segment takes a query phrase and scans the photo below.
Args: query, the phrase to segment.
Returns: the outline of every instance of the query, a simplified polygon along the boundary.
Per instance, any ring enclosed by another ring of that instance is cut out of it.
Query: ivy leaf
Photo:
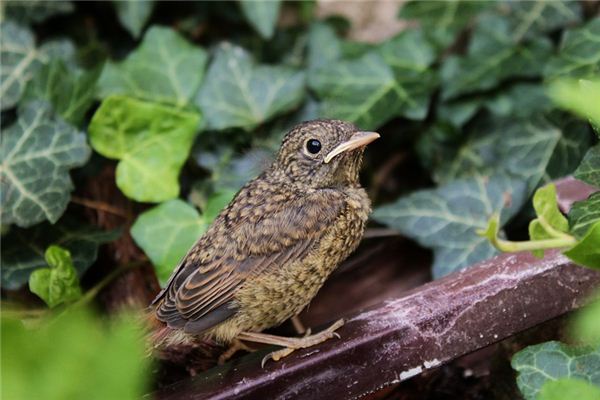
[[[75,221],[63,218],[56,224],[43,223],[29,229],[12,228],[8,234],[2,237],[1,268],[1,286],[6,289],[13,290],[18,288],[27,282],[31,273],[44,265],[44,250],[54,244],[66,249],[70,252],[74,266],[80,277],[97,258],[98,248],[101,244],[116,240],[120,235],[120,231],[103,231],[93,227],[80,224]]]
[[[575,202],[572,206],[568,215],[571,234],[572,232],[577,238],[581,238],[591,227],[595,223],[600,220],[600,192],[596,192],[591,195],[586,200]]]
[[[574,173],[574,177],[589,184],[600,188],[600,144],[596,144],[596,145],[588,150],[584,157],[579,166]]]
[[[147,102],[124,96],[111,96],[104,100],[92,119],[89,126],[90,142],[96,151],[106,157],[120,160],[116,172],[117,186],[129,197],[140,202],[161,202],[179,196],[179,173],[188,156],[200,122],[199,114],[160,104]]]
[[[529,232],[530,240],[542,240],[556,237],[543,226],[546,224],[555,230],[567,234],[569,231],[569,223],[559,210],[557,201],[556,188],[554,184],[549,184],[544,187],[537,189],[533,197],[533,206],[536,212],[537,218],[531,221],[529,225]],[[540,258],[544,255],[544,250],[537,250],[532,253]]]
[[[479,125],[474,126],[473,131],[452,160],[441,163],[435,170],[434,176],[438,182],[445,182],[479,173],[490,174],[495,171],[503,171],[518,179],[527,181],[529,193],[532,193],[542,178],[546,181],[567,175],[576,167],[589,143],[589,132],[586,125],[573,120],[555,118],[555,122],[563,125],[560,127],[550,122],[548,118],[537,115],[524,119],[492,118]]]
[[[154,5],[154,1],[150,0],[121,0],[119,1],[113,1],[120,22],[134,38],[138,38],[152,13]]]
[[[596,220],[593,224],[587,231],[587,232],[578,242],[575,246],[564,252],[565,255],[580,265],[596,269],[600,269],[600,220]]]
[[[577,340],[587,344],[596,344],[600,343],[600,298],[597,298],[581,309],[577,311],[570,327],[571,336],[572,336]]]
[[[271,66],[255,65],[249,54],[241,48],[225,43],[218,48],[213,60],[209,67],[207,74],[196,101],[206,117],[208,128],[218,130],[236,127],[251,130],[274,116],[294,108],[302,101],[305,91],[304,87],[305,81],[304,74],[293,69],[281,66]]]
[[[585,25],[585,26],[567,31],[564,35],[558,54],[549,60],[545,68],[544,73],[545,77],[551,79],[559,77],[590,78],[596,76],[600,73],[600,18],[595,18]]]
[[[133,238],[149,257],[154,265],[161,285],[165,285],[174,269],[192,246],[206,230],[208,224],[195,208],[182,200],[174,199],[161,204],[141,214],[132,226],[131,233]]]
[[[430,96],[437,83],[436,76],[430,67],[436,58],[436,52],[432,44],[430,44],[421,30],[407,30],[379,46],[379,51],[385,61],[393,70],[396,80],[396,84],[410,95],[411,101],[406,110],[402,114],[413,119],[423,119],[427,114]]]
[[[53,0],[55,1],[39,0],[30,0],[26,1],[16,0],[4,0],[4,12],[6,17],[12,20],[18,21],[25,24],[34,23],[38,23],[56,15],[71,13],[74,9],[73,3],[69,1]]]
[[[109,399],[132,400],[142,398],[148,389],[150,370],[150,357],[144,356],[145,346],[142,336],[143,328],[133,316],[127,318],[123,317],[109,324],[105,323],[105,319],[93,316],[89,310],[70,310],[37,329],[25,328],[20,321],[6,318],[3,314],[1,325],[2,366],[11,366],[3,369],[3,380],[1,395],[3,399]]]
[[[307,58],[308,69],[314,69],[321,67],[337,60],[342,57],[342,48],[340,39],[337,36],[334,29],[328,24],[321,22],[316,22],[311,25],[308,33]]]
[[[70,252],[56,245],[52,245],[46,250],[45,255],[46,262],[50,268],[40,268],[32,272],[29,278],[29,286],[30,290],[44,300],[49,307],[53,308],[63,303],[68,303],[76,300],[81,297],[81,290],[77,273],[72,261]]]
[[[36,101],[25,104],[20,108],[18,121],[3,132],[3,142],[0,152],[2,161],[0,165],[0,186],[2,191],[1,214],[4,225],[14,223],[20,226],[27,227],[47,219],[54,223],[63,213],[70,199],[70,191],[74,188],[68,170],[85,164],[90,154],[85,135],[58,118],[54,118],[47,103]]]
[[[480,11],[490,6],[494,2],[484,1],[454,1],[432,0],[430,1],[411,1],[407,2],[400,8],[399,17],[403,19],[415,20],[419,21],[422,29],[430,35],[438,47],[445,47],[451,44],[454,40],[457,33],[468,25]]]
[[[20,99],[27,83],[38,68],[49,62],[52,57],[60,57],[64,59],[71,59],[74,53],[74,46],[69,41],[58,41],[48,42],[39,48],[35,47],[34,37],[31,31],[10,21],[5,21],[0,24],[0,57],[1,61],[0,84],[1,111],[16,105]]]
[[[420,106],[405,89],[397,82],[393,71],[386,63],[382,56],[373,51],[355,60],[341,61],[326,65],[311,72],[309,76],[309,85],[317,94],[322,101],[321,106],[321,112],[326,118],[340,119],[352,122],[364,129],[375,129],[393,117],[400,114],[407,109],[416,108]]]
[[[196,94],[201,84],[207,57],[205,51],[191,44],[170,28],[153,26],[146,33],[141,45],[124,61],[120,63],[107,63],[100,78],[99,85],[99,94],[101,98],[116,94],[128,95],[146,100],[173,104],[180,107],[187,105]]]
[[[600,347],[571,347],[555,341],[551,341],[536,345],[527,347],[514,355],[511,362],[512,367],[518,372],[517,383],[519,388],[526,400],[537,399],[543,384],[548,381],[555,381],[562,378],[573,378],[580,379],[595,385],[600,385]]]
[[[600,80],[593,81],[583,80],[576,81],[565,79],[560,79],[553,82],[549,88],[549,93],[553,101],[561,107],[569,110],[582,117],[589,119],[592,125],[596,128],[596,131],[600,137],[600,107],[597,106],[600,104]]]
[[[581,19],[581,7],[579,3],[570,1],[552,0],[536,0],[538,1],[524,2],[505,1],[503,5],[507,7],[510,15],[509,19],[511,23],[511,30],[514,41],[519,41],[522,39],[530,39],[541,34],[548,33],[562,27],[578,23]]]
[[[479,22],[473,33],[473,37],[466,56],[462,57],[454,56],[448,57],[441,69],[441,77],[443,84],[443,98],[446,99],[469,93],[491,89],[497,86],[505,79],[518,77],[535,77],[542,74],[543,64],[538,61],[549,58],[552,48],[551,44],[545,37],[537,37],[525,43],[515,43],[509,21],[505,18],[493,15],[486,15]]]
[[[52,105],[54,110],[60,114],[65,120],[77,126],[81,125],[87,111],[93,102],[95,93],[96,83],[101,73],[101,69],[97,68],[89,72],[84,72],[74,71],[68,68],[62,60],[58,59],[54,59],[48,64],[39,69],[32,80],[28,84],[23,97],[27,100],[39,99],[48,101]]]
[[[281,4],[280,0],[241,0],[239,3],[244,14],[247,20],[264,39],[269,39],[273,37],[279,14]]]
[[[600,399],[600,388],[589,383],[583,380],[571,378],[562,378],[554,381],[550,380],[546,381],[542,386],[537,400],[560,400],[567,399],[590,400],[596,400]]]
[[[475,176],[468,179],[454,181],[438,188],[418,191],[403,197],[391,204],[376,208],[372,215],[374,220],[388,226],[417,241],[422,245],[433,249],[434,253],[433,276],[438,278],[482,260],[489,258],[497,253],[487,239],[478,235],[476,231],[487,229],[489,217],[503,210],[501,222],[503,224],[517,212],[526,199],[525,183],[500,174],[491,177]]]

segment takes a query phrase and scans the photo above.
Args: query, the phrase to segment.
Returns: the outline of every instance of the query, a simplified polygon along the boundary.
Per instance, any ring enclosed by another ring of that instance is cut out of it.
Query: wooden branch
[[[260,369],[260,360],[270,349],[251,354],[188,380],[174,384],[154,394],[156,398],[164,400],[182,399],[291,398],[359,398],[397,383],[466,354],[485,347],[579,307],[600,283],[600,273],[574,265],[558,251],[550,251],[542,261],[526,253],[501,255],[472,267],[419,287],[401,297],[381,302],[363,311],[349,314],[346,325],[338,331],[342,339],[328,341],[317,347],[298,351],[282,361],[267,363],[264,369]],[[338,303],[351,302],[342,292],[338,292]],[[579,196],[566,196],[577,201],[587,195],[581,190]],[[560,198],[562,184],[557,184]]]

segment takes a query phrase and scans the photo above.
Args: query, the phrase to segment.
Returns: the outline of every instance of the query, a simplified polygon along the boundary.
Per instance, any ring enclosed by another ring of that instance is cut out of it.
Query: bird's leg
[[[218,365],[222,365],[232,357],[236,352],[240,350],[244,350],[249,352],[253,352],[257,350],[252,348],[251,348],[245,344],[240,340],[234,339],[231,344],[229,348],[219,356],[218,361]]]
[[[323,342],[334,337],[341,338],[335,331],[344,324],[344,320],[340,319],[333,324],[328,328],[318,333],[300,338],[292,338],[253,332],[241,332],[237,338],[241,340],[280,346],[284,347],[283,349],[270,353],[263,358],[261,365],[264,367],[265,362],[269,359],[277,361],[285,357],[290,354],[295,350],[303,348],[307,348]]]
[[[295,315],[295,316],[291,317],[291,321],[295,330],[298,335],[303,334],[306,336],[310,335],[310,328],[306,329],[299,316]]]

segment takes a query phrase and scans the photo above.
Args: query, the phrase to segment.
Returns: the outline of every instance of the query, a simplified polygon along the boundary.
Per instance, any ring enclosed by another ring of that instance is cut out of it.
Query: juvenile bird
[[[162,340],[163,345],[194,341],[198,337],[233,346],[219,360],[223,361],[244,345],[241,341],[271,344],[285,347],[265,357],[277,360],[300,348],[306,348],[336,336],[335,330],[344,324],[342,319],[323,332],[300,338],[288,338],[260,333],[265,329],[275,326],[296,315],[310,302],[331,272],[356,248],[362,236],[370,209],[370,200],[358,181],[364,146],[380,137],[376,132],[361,132],[352,124],[337,120],[316,120],[299,124],[284,137],[277,158],[267,170],[244,186],[182,260],[163,290],[152,303],[156,319],[167,325],[169,332]]]

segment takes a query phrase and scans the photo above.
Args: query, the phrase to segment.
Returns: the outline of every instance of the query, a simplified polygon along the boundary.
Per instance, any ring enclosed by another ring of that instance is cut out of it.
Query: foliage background
[[[317,18],[318,4],[311,2],[124,2],[84,3],[28,1],[2,3],[0,96],[2,113],[2,273],[3,300],[36,305],[36,298],[27,293],[27,285],[50,305],[63,307],[82,295],[73,287],[92,287],[111,270],[97,265],[98,247],[107,243],[125,243],[128,247],[113,246],[112,264],[124,264],[150,258],[159,281],[164,284],[177,262],[244,182],[257,175],[272,159],[283,134],[297,122],[317,118],[349,119],[363,129],[378,130],[383,138],[369,146],[362,180],[375,204],[372,226],[384,225],[432,250],[434,279],[495,255],[497,251],[475,231],[486,228],[489,217],[497,212],[507,237],[522,238],[533,212],[528,201],[536,188],[554,179],[575,173],[598,187],[600,147],[588,121],[561,110],[549,96],[546,87],[563,78],[597,80],[600,70],[600,25],[598,2],[407,2],[397,15],[407,28],[391,38],[371,43],[352,41],[353,22],[339,16]],[[110,200],[92,197],[96,184],[114,186],[128,199],[125,208],[113,207]],[[118,224],[105,224],[90,215],[89,208],[121,216]],[[51,263],[50,244],[67,250]],[[3,323],[3,349],[11,339],[10,326]],[[143,252],[132,249],[131,237]],[[598,375],[587,380],[600,385]],[[529,362],[523,357],[516,364]]]

